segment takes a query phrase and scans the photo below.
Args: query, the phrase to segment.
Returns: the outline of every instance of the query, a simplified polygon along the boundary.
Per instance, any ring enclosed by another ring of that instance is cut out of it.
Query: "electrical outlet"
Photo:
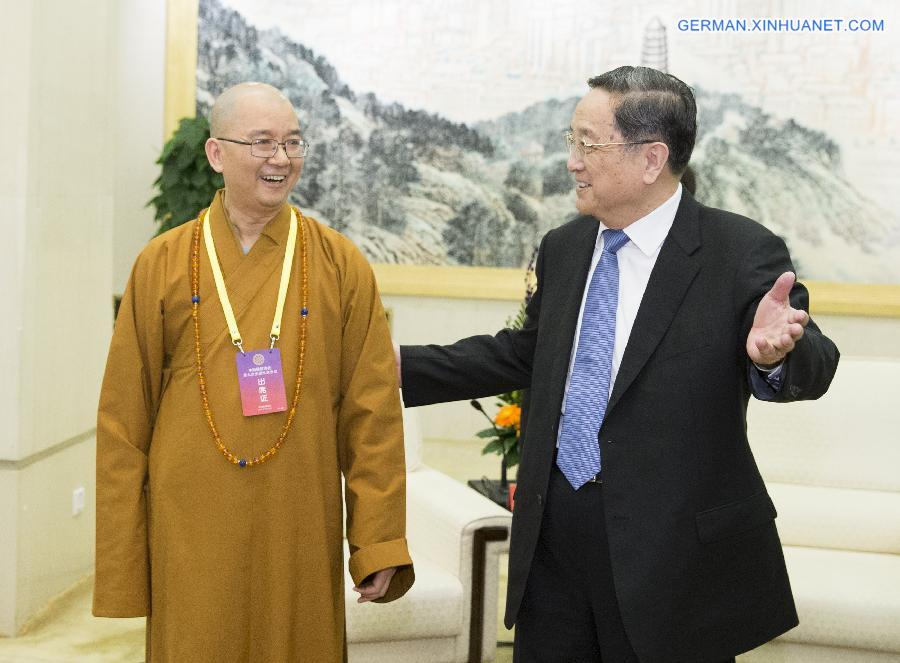
[[[83,512],[85,505],[85,490],[83,486],[79,486],[73,491],[72,500],[72,513],[74,518]]]

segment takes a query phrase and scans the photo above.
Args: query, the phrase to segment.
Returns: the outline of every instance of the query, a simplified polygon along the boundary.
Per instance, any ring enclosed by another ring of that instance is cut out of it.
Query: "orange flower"
[[[496,425],[502,427],[510,427],[514,426],[518,430],[520,425],[521,409],[518,405],[504,405],[498,412],[495,418]]]

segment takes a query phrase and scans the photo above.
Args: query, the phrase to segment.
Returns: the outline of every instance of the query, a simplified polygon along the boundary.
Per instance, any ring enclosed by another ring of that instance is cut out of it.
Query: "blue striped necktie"
[[[568,388],[557,457],[557,465],[576,490],[600,472],[601,465],[598,435],[608,402],[615,335],[619,277],[617,251],[630,240],[623,230],[603,230],[603,251],[592,276],[584,306],[575,360]]]

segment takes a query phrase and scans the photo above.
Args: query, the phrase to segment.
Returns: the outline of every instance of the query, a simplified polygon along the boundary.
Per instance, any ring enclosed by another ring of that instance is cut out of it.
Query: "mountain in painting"
[[[326,58],[276,30],[258,30],[220,0],[201,0],[197,76],[197,112],[207,112],[216,95],[229,86],[247,80],[265,81],[281,89],[294,104],[311,147],[300,183],[291,198],[312,216],[348,235],[372,262],[409,264],[523,266],[544,233],[575,215],[573,180],[567,169],[563,136],[578,98],[549,99],[491,121],[468,125],[352,90]],[[786,239],[803,277],[832,280],[851,278],[885,282],[900,278],[900,240],[892,214],[861,194],[845,179],[838,146],[822,133],[766,113],[737,96],[697,88],[699,134],[691,166],[696,172],[699,201],[752,217]]]

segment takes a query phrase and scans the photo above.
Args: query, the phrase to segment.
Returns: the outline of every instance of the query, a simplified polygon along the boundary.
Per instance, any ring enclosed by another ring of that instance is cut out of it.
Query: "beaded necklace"
[[[303,216],[298,211],[301,243],[301,311],[299,327],[298,361],[297,374],[293,398],[286,421],[277,440],[266,452],[251,459],[239,458],[223,443],[213,418],[209,403],[201,350],[199,318],[199,262],[200,236],[204,215],[200,215],[196,221],[193,236],[191,263],[192,299],[192,314],[194,329],[196,367],[204,414],[216,446],[229,462],[243,468],[261,464],[272,458],[282,446],[292,426],[301,394],[308,312],[308,265],[305,226]]]

